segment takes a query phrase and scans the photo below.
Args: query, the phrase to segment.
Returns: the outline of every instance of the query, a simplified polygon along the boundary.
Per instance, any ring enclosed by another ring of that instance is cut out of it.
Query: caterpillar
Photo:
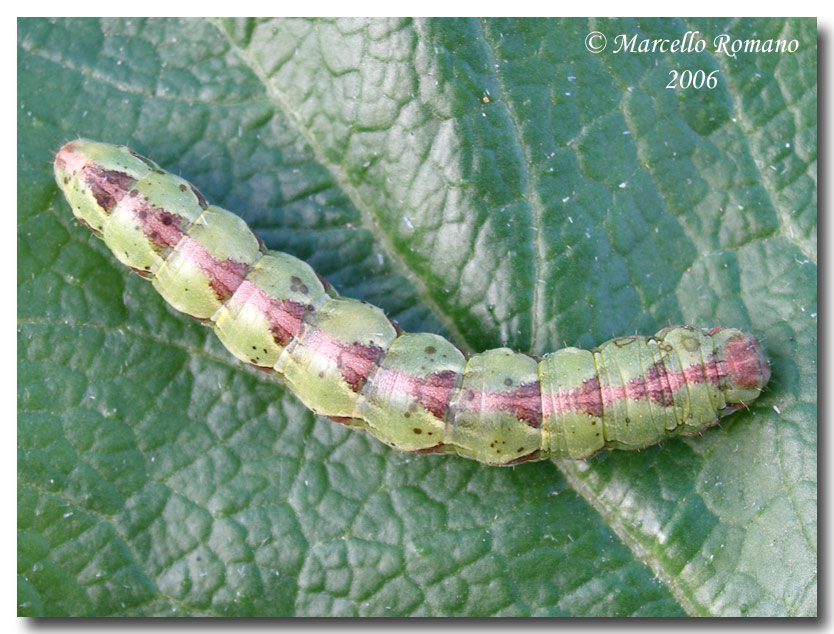
[[[64,144],[54,159],[54,175],[76,218],[106,243],[117,259],[148,280],[171,306],[211,326],[225,346],[238,359],[279,376],[310,410],[353,428],[364,430],[396,450],[421,453],[453,453],[498,467],[547,458],[586,459],[605,449],[640,449],[675,435],[695,435],[757,398],[770,378],[769,362],[756,338],[734,328],[666,327],[653,336],[620,336],[590,351],[570,347],[537,358],[502,347],[466,357],[454,344],[436,334],[402,332],[377,306],[341,296],[300,259],[267,249],[239,216],[208,203],[193,185],[125,147],[81,139]]]

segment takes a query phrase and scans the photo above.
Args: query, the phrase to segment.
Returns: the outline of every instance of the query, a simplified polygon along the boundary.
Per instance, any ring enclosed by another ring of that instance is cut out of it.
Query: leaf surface
[[[18,613],[22,615],[816,615],[816,24],[814,20],[262,20],[19,20],[18,26]],[[241,214],[269,246],[305,259],[341,292],[383,307],[405,330],[440,332],[471,352],[504,345],[538,355],[567,345],[594,346],[618,334],[651,333],[672,322],[744,327],[762,338],[774,369],[770,388],[753,406],[704,434],[634,453],[614,452],[586,462],[540,463],[499,470],[451,457],[401,455],[366,437],[313,416],[281,385],[236,363],[207,329],[167,308],[149,284],[120,267],[104,245],[74,221],[52,180],[50,161],[61,143],[79,136],[128,145],[195,183],[209,200]],[[712,52],[591,55],[583,43],[591,30],[656,39],[698,31],[709,44],[717,36],[797,39],[796,53],[725,56]],[[672,68],[720,72],[715,90],[666,90]]]

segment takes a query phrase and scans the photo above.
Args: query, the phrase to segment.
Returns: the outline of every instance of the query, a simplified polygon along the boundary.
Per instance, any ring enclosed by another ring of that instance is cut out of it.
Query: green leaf
[[[814,20],[266,20],[262,21],[21,19],[18,23],[18,606],[19,615],[574,615],[815,615],[816,594],[816,24]],[[119,266],[103,244],[75,222],[52,181],[50,161],[62,143],[78,136],[129,145],[196,184],[209,200],[242,214],[269,246],[306,259],[342,293],[380,305],[406,330],[439,332],[472,352],[504,344],[538,355],[566,345],[594,346],[617,334],[652,333],[671,322],[744,327],[763,339],[774,370],[769,389],[752,407],[702,435],[634,453],[611,452],[587,462],[539,463],[500,470],[448,456],[408,456],[309,413],[283,386],[236,363],[206,328],[168,309],[149,284]],[[693,30],[708,44],[704,52],[613,53],[615,34],[678,39]],[[797,39],[796,52],[716,54],[712,40],[725,32],[738,39]],[[671,70],[718,71],[716,89],[667,89]],[[585,35],[594,30],[606,33],[610,47],[596,56],[585,49]]]

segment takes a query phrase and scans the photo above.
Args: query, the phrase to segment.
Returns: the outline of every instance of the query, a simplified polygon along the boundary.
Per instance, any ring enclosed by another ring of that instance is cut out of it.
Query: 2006
[[[707,74],[702,70],[697,70],[694,73],[688,69],[681,72],[673,69],[668,72],[672,78],[666,86],[667,89],[674,89],[676,85],[682,89],[692,88],[699,89],[705,87],[709,89],[713,89],[717,86],[719,70],[715,70]]]

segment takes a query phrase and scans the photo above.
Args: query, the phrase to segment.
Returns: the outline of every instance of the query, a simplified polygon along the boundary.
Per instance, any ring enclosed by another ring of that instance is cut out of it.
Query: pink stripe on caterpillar
[[[609,406],[621,400],[626,399],[636,401],[645,399],[647,395],[652,401],[670,407],[673,403],[672,395],[689,384],[699,384],[707,381],[714,385],[719,385],[722,376],[715,360],[711,359],[704,364],[693,364],[682,371],[670,372],[663,369],[663,376],[658,370],[657,365],[646,372],[644,376],[631,379],[621,386],[613,385],[604,385],[600,387],[604,406]]]
[[[346,344],[327,335],[319,329],[315,329],[304,344],[310,349],[334,362],[339,370],[342,377],[354,392],[358,392],[376,365],[383,351],[381,347],[370,345],[370,346],[355,342]]]
[[[195,264],[208,276],[210,285],[219,299],[223,302],[230,297],[242,283],[248,268],[246,264],[229,259],[219,260],[212,256],[198,241],[186,236],[178,248],[180,253]]]
[[[654,380],[659,387],[659,391],[653,391],[647,386],[647,392],[653,401],[662,403],[666,407],[674,405],[674,393],[678,388],[676,378],[668,373],[665,366],[662,362],[655,363],[647,372],[646,376]]]
[[[542,408],[542,402],[539,382],[523,384],[510,391],[483,392],[479,390],[464,389],[464,397],[458,404],[459,411],[506,412],[512,414],[519,420],[526,422],[530,427],[537,428],[541,426]]]
[[[210,286],[221,302],[226,301],[240,286],[248,269],[246,264],[229,259],[221,260],[217,259],[201,244],[187,235],[181,226],[183,218],[160,208],[150,205],[145,198],[136,194],[135,189],[119,203],[131,213],[141,227],[144,234],[160,249],[177,247],[180,255],[193,263],[208,276]]]
[[[598,417],[602,416],[602,410],[622,400],[640,401],[648,397],[653,401],[668,407],[674,404],[673,394],[682,389],[688,384],[699,384],[707,381],[714,385],[719,385],[723,375],[714,359],[710,359],[705,364],[693,364],[682,371],[670,372],[658,365],[647,371],[645,376],[631,379],[623,385],[600,385],[597,379],[586,379],[581,387],[553,394],[543,399],[543,416],[581,412]]]
[[[143,233],[159,248],[179,246],[181,255],[194,263],[207,275],[211,287],[221,302],[229,298],[241,284],[248,268],[246,264],[227,259],[217,260],[197,241],[185,235],[186,228],[181,227],[182,218],[163,209],[150,205],[145,197],[130,189],[136,181],[123,173],[104,169],[95,163],[83,164],[81,178],[90,188],[98,203],[108,211],[117,203],[123,205],[133,216],[142,228]],[[67,153],[62,152],[65,163],[77,163],[77,154],[69,147]]]
[[[653,365],[647,369],[644,375],[631,379],[625,383],[623,398],[634,401],[644,400],[647,396],[651,401],[659,403],[666,407],[674,404],[673,394],[678,388],[676,379],[667,372],[663,363]],[[607,395],[603,393],[604,401]]]
[[[130,212],[142,228],[143,234],[147,237],[159,248],[174,247],[179,243],[185,232],[180,225],[182,218],[163,209],[150,205],[146,199],[133,190],[120,201],[120,208]]]
[[[584,380],[581,387],[546,395],[542,398],[543,410],[543,416],[548,417],[558,414],[564,414],[576,412],[584,412],[590,416],[601,417],[603,410],[602,396],[598,379],[596,377]]]
[[[241,304],[248,303],[257,309],[266,319],[275,340],[280,346],[286,346],[290,340],[301,332],[302,326],[302,318],[308,307],[288,299],[279,300],[272,297],[255,284],[248,280],[244,280],[232,297],[233,301]]]
[[[93,195],[98,203],[105,211],[109,212],[115,204],[122,200],[126,193],[136,181],[129,176],[121,172],[103,169],[94,162],[83,167],[81,178],[90,188]]]
[[[414,399],[426,410],[440,420],[445,418],[446,410],[450,395],[456,385],[458,374],[452,370],[448,370],[427,375],[412,375],[402,371],[380,368],[374,376],[373,383],[377,389],[386,393],[403,394]]]

